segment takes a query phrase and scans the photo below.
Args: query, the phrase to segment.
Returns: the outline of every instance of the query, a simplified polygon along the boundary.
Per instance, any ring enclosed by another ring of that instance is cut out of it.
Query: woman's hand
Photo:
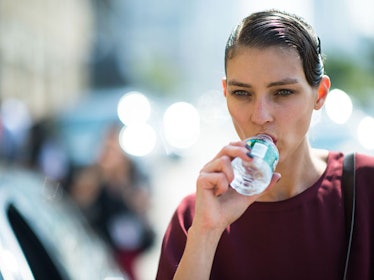
[[[176,272],[174,279],[209,279],[210,272],[217,246],[222,233],[226,228],[229,225],[239,218],[244,212],[261,194],[250,196],[245,196],[238,193],[229,186],[234,178],[233,168],[231,162],[235,157],[239,157],[247,162],[253,160],[247,156],[248,150],[245,146],[244,142],[234,142],[226,146],[209,162],[202,169],[197,180],[195,215],[191,226],[188,231],[186,247]],[[268,188],[272,187],[280,178],[280,173],[275,173]]]
[[[244,212],[261,194],[250,196],[245,196],[238,193],[229,186],[234,178],[233,168],[231,162],[235,157],[239,157],[245,161],[250,161],[253,159],[247,156],[248,150],[243,142],[233,142],[226,146],[209,162],[202,169],[197,180],[196,201],[195,216],[192,226],[197,227],[201,230],[211,230],[223,232],[225,228],[239,218]],[[275,173],[268,188],[274,185],[280,178],[280,174]]]

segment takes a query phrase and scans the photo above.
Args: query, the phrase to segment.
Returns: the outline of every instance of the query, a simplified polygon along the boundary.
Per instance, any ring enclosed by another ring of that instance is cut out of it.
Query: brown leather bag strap
[[[345,156],[344,159],[342,179],[342,188],[344,204],[345,214],[345,228],[347,243],[347,251],[345,265],[344,274],[343,279],[346,280],[348,271],[349,264],[349,260],[351,248],[353,233],[354,222],[355,208],[356,198],[355,175],[355,154],[353,153]]]

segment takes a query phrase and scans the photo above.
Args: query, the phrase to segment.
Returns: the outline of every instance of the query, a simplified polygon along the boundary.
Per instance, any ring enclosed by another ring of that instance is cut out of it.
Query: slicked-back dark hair
[[[277,10],[266,10],[268,11],[257,12],[250,15],[242,20],[231,33],[227,42],[225,50],[225,72],[228,60],[235,56],[235,52],[238,47],[253,47],[262,48],[274,46],[281,46],[289,48],[294,48],[300,56],[307,81],[312,86],[318,86],[321,80],[324,70],[320,41],[312,27],[303,19],[296,15]]]

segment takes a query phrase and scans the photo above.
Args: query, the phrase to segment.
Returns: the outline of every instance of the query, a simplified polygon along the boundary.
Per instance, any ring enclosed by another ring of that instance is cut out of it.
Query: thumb
[[[270,185],[277,183],[281,178],[282,176],[280,173],[276,172],[274,172],[272,178]]]
[[[278,183],[281,178],[282,177],[280,173],[276,172],[274,172],[271,180],[269,185],[264,192],[268,191],[271,188],[275,185],[276,185],[277,181]]]

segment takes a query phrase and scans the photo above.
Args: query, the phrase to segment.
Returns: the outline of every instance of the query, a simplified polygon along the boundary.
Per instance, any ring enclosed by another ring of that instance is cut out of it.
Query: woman
[[[109,246],[112,250],[116,260],[131,280],[138,279],[136,268],[137,262],[143,253],[153,245],[155,237],[153,227],[150,223],[148,217],[150,201],[150,179],[144,172],[139,164],[123,151],[119,143],[118,138],[120,127],[115,124],[110,125],[103,138],[102,149],[96,163],[78,170],[73,179],[71,190],[71,195],[83,212],[91,225]]]
[[[304,20],[294,15],[273,10],[253,14],[243,20],[230,35],[225,52],[225,65],[226,77],[223,81],[223,90],[236,132],[242,141],[228,144],[209,162],[202,169],[197,179],[196,193],[184,199],[176,211],[165,234],[156,279],[261,279],[343,279],[347,249],[345,230],[344,208],[341,186],[343,153],[311,149],[307,135],[313,110],[321,110],[330,87],[330,80],[323,72],[320,42],[313,30]],[[374,279],[374,246],[371,238],[374,233],[374,207],[368,202],[374,198],[374,158],[356,154],[356,175],[357,195],[356,218],[351,251],[351,260],[348,272],[349,279]],[[279,162],[270,184],[264,193],[252,196],[243,196],[229,186],[234,177],[231,162],[236,156],[246,161],[251,161],[243,140],[260,133],[265,133],[272,137],[280,153]]]

